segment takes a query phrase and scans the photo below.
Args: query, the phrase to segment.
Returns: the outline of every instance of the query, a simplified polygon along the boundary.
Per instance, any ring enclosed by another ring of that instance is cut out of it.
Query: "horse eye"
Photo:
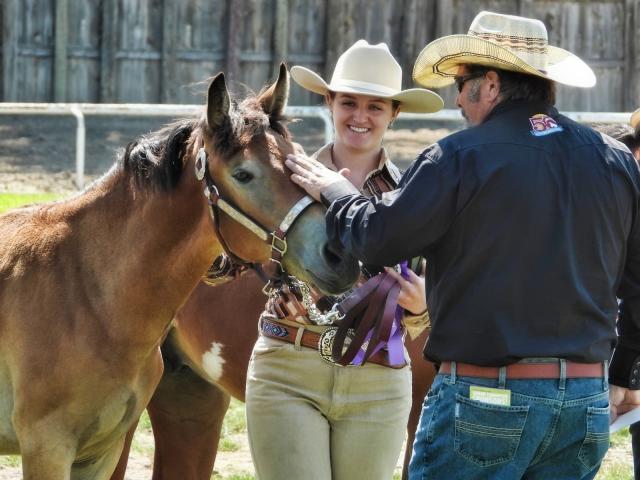
[[[234,179],[241,183],[247,183],[253,179],[253,175],[249,172],[248,171],[239,169],[235,171],[232,175]]]

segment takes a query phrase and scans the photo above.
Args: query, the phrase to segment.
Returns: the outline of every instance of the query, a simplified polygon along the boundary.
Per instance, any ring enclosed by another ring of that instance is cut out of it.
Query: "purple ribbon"
[[[374,348],[372,355],[385,347],[387,348],[389,361],[391,365],[400,365],[405,363],[403,337],[403,331],[401,322],[404,312],[402,307],[396,305],[396,310],[389,337],[388,339],[382,339]],[[370,331],[367,335],[365,341],[351,363],[353,365],[361,365],[368,346],[368,344],[373,332]],[[404,278],[409,278],[408,271],[407,261],[404,261],[399,264],[401,273]]]

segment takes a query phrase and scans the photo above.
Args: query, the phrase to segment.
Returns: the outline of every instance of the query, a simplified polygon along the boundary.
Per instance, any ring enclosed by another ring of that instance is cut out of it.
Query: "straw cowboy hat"
[[[640,108],[638,108],[632,113],[630,121],[631,127],[635,130],[639,129],[640,125]]]
[[[325,96],[329,91],[371,96],[399,101],[403,112],[422,113],[430,113],[438,111],[443,108],[443,101],[439,95],[429,90],[418,88],[402,90],[402,69],[398,63],[391,54],[387,45],[383,42],[372,46],[366,40],[359,40],[339,57],[334,69],[331,81],[328,85],[318,74],[304,67],[296,66],[291,68],[291,76],[296,82],[306,89]]]
[[[467,33],[442,37],[428,44],[419,54],[414,66],[413,77],[416,82],[427,87],[442,87],[453,83],[459,64],[477,64],[541,77],[567,85],[586,88],[594,86],[596,82],[594,73],[586,63],[573,54],[561,48],[548,45],[547,30],[541,21],[528,18],[483,11],[475,17]]]

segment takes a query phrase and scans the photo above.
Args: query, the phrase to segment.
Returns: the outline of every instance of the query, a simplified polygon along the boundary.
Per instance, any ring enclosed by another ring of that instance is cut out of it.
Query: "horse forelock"
[[[142,136],[127,145],[118,163],[124,172],[131,176],[137,188],[166,191],[170,191],[177,186],[183,171],[183,157],[192,148],[195,135],[201,135],[209,137],[216,155],[227,158],[257,142],[268,145],[270,153],[278,157],[282,157],[278,147],[272,146],[270,142],[264,140],[268,132],[277,134],[287,142],[292,140],[286,125],[287,118],[276,114],[269,115],[264,112],[258,96],[251,95],[240,103],[232,102],[227,120],[219,127],[212,131],[207,127],[205,115],[198,119],[184,119],[168,125],[159,130]]]
[[[119,162],[123,170],[133,177],[135,185],[142,188],[158,189],[164,191],[171,191],[178,183],[181,177],[183,169],[183,163],[182,159],[188,147],[190,138],[198,122],[193,119],[184,119],[168,125],[155,132],[142,136],[128,144]]]
[[[215,153],[225,158],[231,157],[236,153],[247,148],[258,141],[264,143],[259,139],[264,139],[269,132],[275,133],[288,142],[292,139],[286,124],[286,117],[274,114],[270,115],[264,112],[258,96],[252,94],[240,103],[232,102],[227,120],[220,126],[211,132],[208,128],[203,129],[208,132]],[[203,118],[203,123],[207,123]]]

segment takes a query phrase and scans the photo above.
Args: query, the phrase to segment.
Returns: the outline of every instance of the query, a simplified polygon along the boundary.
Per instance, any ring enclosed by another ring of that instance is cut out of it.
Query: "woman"
[[[391,346],[376,353],[362,366],[343,367],[331,362],[330,355],[321,356],[316,348],[336,320],[331,307],[337,299],[319,298],[305,285],[294,279],[272,294],[260,320],[260,336],[254,348],[248,371],[246,407],[250,445],[257,475],[261,480],[302,479],[325,479],[352,480],[358,478],[387,480],[391,478],[403,443],[411,401],[411,374],[400,340],[400,359],[393,355]],[[401,109],[410,112],[434,112],[442,108],[442,99],[435,93],[422,89],[401,90],[401,69],[385,44],[371,45],[361,39],[342,54],[337,62],[330,85],[314,72],[302,67],[292,67],[291,76],[304,88],[323,95],[333,118],[335,141],[316,152],[313,157],[327,166],[342,171],[352,183],[366,195],[379,195],[396,187],[401,173],[390,161],[382,144],[383,136]],[[406,278],[389,268],[388,271],[402,286],[397,303],[406,310],[401,324],[417,333],[428,324],[423,276],[405,270]],[[381,268],[366,265],[362,269],[362,281],[379,272]]]

